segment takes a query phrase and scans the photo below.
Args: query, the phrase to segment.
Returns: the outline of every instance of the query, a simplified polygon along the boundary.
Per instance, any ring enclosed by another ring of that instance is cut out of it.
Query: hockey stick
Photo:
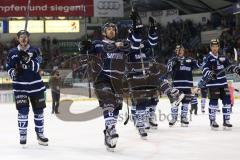
[[[128,122],[130,117],[129,112],[129,107],[128,100],[128,96],[127,99],[127,117],[124,123],[125,126]]]
[[[29,12],[30,8],[31,0],[28,0],[26,11],[25,25],[24,30],[27,31],[28,24],[29,16]]]
[[[90,65],[88,61],[87,70],[87,76],[88,86],[89,98],[93,97],[92,96],[91,89],[90,77],[89,72],[89,66],[91,69],[91,65],[90,67],[91,63]],[[86,0],[84,0],[84,22],[85,36],[86,41],[88,38],[87,31],[87,27],[86,22],[87,24],[86,19],[87,21],[86,17],[87,19],[86,14]],[[89,56],[88,49],[86,50],[87,58]]]

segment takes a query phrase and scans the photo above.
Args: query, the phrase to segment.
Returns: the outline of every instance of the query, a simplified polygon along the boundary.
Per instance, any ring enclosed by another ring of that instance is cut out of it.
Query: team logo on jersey
[[[136,54],[135,57],[137,59],[146,58],[146,54],[144,53],[140,53],[142,54]]]
[[[180,66],[180,70],[189,71],[191,71],[191,67],[184,66]]]
[[[18,57],[18,55],[14,55],[10,58],[13,59]]]
[[[118,53],[107,53],[107,58],[112,59],[123,59],[123,55]]]

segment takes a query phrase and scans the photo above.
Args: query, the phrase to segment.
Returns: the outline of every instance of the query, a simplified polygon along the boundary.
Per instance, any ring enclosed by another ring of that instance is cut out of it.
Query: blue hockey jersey
[[[214,54],[210,52],[207,56],[205,61],[204,62],[202,70],[203,72],[203,79],[205,79],[207,80],[210,72],[211,71],[215,72],[217,76],[216,79],[207,81],[207,82],[206,87],[211,87],[209,88],[216,87],[227,87],[227,81],[224,69],[228,67],[230,64],[229,59],[224,56],[218,56],[212,55]]]
[[[91,53],[95,55],[101,59],[102,61],[102,68],[99,74],[100,77],[105,79],[122,77],[124,74],[125,67],[124,64],[124,60],[125,62],[127,55],[126,57],[127,52],[120,49],[116,47],[115,41],[109,40],[97,40],[92,43],[92,48]]]
[[[176,57],[173,57],[173,58],[169,60],[168,65],[168,72],[171,72],[172,76],[172,83],[174,88],[183,89],[183,90],[187,89],[188,90],[192,88],[193,86],[193,79],[192,70],[200,67],[197,62],[197,61],[191,58],[185,57],[180,58]],[[172,62],[175,61],[176,61],[177,64],[174,66],[172,66]]]
[[[148,37],[147,39],[143,39],[141,35],[136,33],[132,32],[129,33],[127,41],[128,40],[129,40],[131,44],[131,47],[129,57],[129,61],[132,62],[141,62],[141,58],[143,61],[147,61],[149,60],[154,56],[153,53],[152,48],[158,44],[158,37],[156,31],[153,30],[148,33]]]
[[[35,95],[46,90],[46,89],[38,71],[39,71],[41,58],[40,54],[39,49],[36,48],[29,45],[28,45],[27,49],[24,51],[28,53],[31,58],[30,62],[28,64],[24,64],[20,58],[19,54],[20,50],[20,46],[10,49],[9,52],[7,59],[7,67],[8,73],[12,80],[13,89],[14,93],[18,93],[25,94],[31,96],[31,95]],[[16,77],[14,77],[14,70],[16,66],[17,65],[21,65],[23,70],[21,74]]]

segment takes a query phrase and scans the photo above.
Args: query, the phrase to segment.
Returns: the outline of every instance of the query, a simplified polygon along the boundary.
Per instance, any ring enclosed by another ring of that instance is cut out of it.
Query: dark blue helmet
[[[28,31],[24,30],[20,30],[17,34],[18,39],[21,35],[26,35],[28,38],[30,35],[30,33]]]
[[[102,32],[105,33],[107,28],[111,27],[115,28],[115,32],[118,33],[118,29],[116,24],[112,23],[105,23],[102,27]]]

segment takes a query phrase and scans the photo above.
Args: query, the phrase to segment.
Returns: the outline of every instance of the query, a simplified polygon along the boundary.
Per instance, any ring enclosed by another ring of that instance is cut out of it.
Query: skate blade
[[[232,129],[232,127],[229,127],[223,126],[223,130],[226,131],[231,131]]]
[[[48,146],[48,142],[46,142],[38,141],[38,144],[42,146]]]
[[[186,127],[184,128],[188,127],[189,124],[181,124],[181,127]]]
[[[140,136],[142,140],[147,140],[147,136]]]
[[[157,126],[151,126],[150,129],[155,130],[159,129],[158,128]]]
[[[115,152],[115,148],[106,147],[106,150],[110,152]]]
[[[25,144],[21,144],[21,148],[26,149],[27,147],[27,145]]]
[[[169,125],[170,128],[172,128],[176,125],[174,123],[173,125]]]
[[[211,127],[211,130],[214,131],[219,131],[219,128],[217,128]]]

